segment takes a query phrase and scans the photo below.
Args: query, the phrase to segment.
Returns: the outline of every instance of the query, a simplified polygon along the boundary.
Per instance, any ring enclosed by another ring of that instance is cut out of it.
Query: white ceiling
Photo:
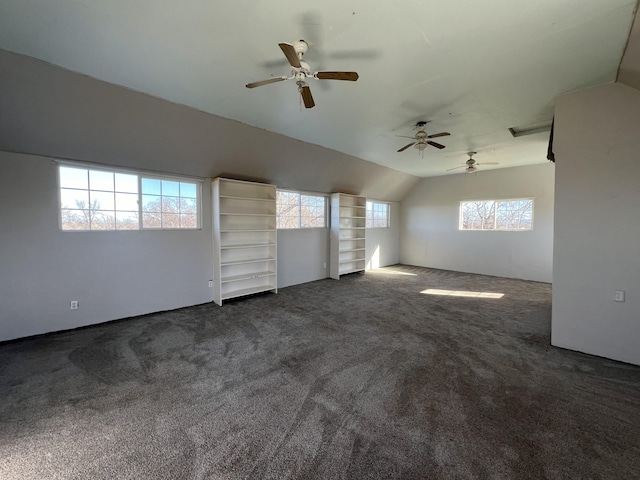
[[[555,96],[615,80],[633,17],[637,0],[393,0],[255,1],[245,0],[0,0],[0,48],[34,57],[77,72],[284,135],[320,145],[417,176],[445,175],[447,170],[465,162],[467,150],[477,150],[477,162],[499,162],[498,168],[546,162],[548,132],[513,139],[507,128],[551,122]],[[358,82],[309,81],[317,106],[309,111],[301,107],[295,82],[289,81],[247,90],[246,83],[289,74],[289,67],[277,43],[301,39],[311,43],[305,58],[314,70],[356,70],[360,76]],[[422,159],[414,148],[395,153],[410,140],[395,135],[414,135],[413,126],[418,120],[429,120],[428,133],[448,131],[452,136],[435,139],[447,147],[442,151],[429,147]]]

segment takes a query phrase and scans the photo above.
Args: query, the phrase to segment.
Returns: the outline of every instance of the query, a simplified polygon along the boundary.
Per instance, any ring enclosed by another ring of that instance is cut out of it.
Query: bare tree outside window
[[[134,174],[62,165],[59,167],[61,230],[136,230],[141,228],[160,229],[197,229],[199,225],[199,211],[198,207],[199,189],[197,183],[158,178],[148,178]]]
[[[516,199],[512,200],[495,200],[465,201],[460,203],[460,230],[499,230],[506,231],[529,230],[533,229],[533,199]]]
[[[276,194],[276,207],[277,229],[284,229],[311,228],[326,228],[326,197],[317,195],[302,194],[298,192],[278,190]]]
[[[366,203],[366,228],[389,228],[389,204],[380,202],[368,201]]]

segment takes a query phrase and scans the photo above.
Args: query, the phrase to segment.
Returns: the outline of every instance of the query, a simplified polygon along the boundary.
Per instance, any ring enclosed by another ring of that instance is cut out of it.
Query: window
[[[366,228],[389,228],[389,204],[380,202],[366,201]]]
[[[142,175],[107,170],[61,165],[59,170],[61,227],[64,230],[126,230],[149,229],[199,229],[199,198],[200,186],[199,182]]]
[[[321,195],[302,194],[300,192],[277,190],[276,199],[277,225],[277,229],[314,228],[325,228],[327,224],[326,217],[326,197]]]
[[[515,231],[532,230],[533,226],[533,199],[513,199],[509,200],[490,200],[468,201],[460,202],[460,217],[459,230],[488,230]]]

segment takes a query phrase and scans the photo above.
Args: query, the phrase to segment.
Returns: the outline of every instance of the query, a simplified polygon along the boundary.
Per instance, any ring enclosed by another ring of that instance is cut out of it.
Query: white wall
[[[41,157],[0,152],[0,226],[0,340],[37,334],[212,301],[212,293],[207,284],[213,272],[211,247],[212,237],[210,202],[203,202],[203,229],[195,231],[61,232],[58,225],[57,167],[51,160]],[[211,187],[209,182],[203,182],[203,196],[210,198]],[[79,310],[69,311],[70,300],[79,300]]]
[[[277,234],[278,274],[278,289],[293,285],[328,278],[329,252],[329,228],[306,228],[304,229],[279,229]]]
[[[531,166],[492,170],[470,174],[460,174],[423,179],[402,201],[401,238],[400,263],[450,270],[547,282],[551,282],[552,276],[554,178],[554,164],[548,163]],[[458,230],[460,201],[486,199],[517,198],[534,197],[534,230],[527,232],[462,231]]]
[[[164,173],[206,177],[220,176],[266,182],[288,189],[327,193],[338,191],[397,201],[417,182],[417,178],[334,151],[278,135],[109,84],[0,49],[0,197],[3,206],[0,217],[0,341],[211,301],[213,292],[206,285],[212,274],[210,183],[203,182],[203,230],[194,232],[59,232],[58,227],[57,172],[48,156]],[[278,232],[279,287],[327,277],[323,259],[328,262],[328,230]],[[80,300],[80,309],[69,311],[69,300]]]
[[[640,365],[640,92],[623,84],[612,84],[563,96],[557,99],[555,119],[556,193],[552,328],[552,344],[559,346]],[[614,303],[614,290],[624,290],[627,294],[625,303]]]

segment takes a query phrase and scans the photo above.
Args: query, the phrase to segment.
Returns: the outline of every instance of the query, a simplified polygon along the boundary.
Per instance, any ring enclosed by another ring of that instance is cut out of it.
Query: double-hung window
[[[59,166],[60,222],[62,230],[90,231],[97,230],[180,229],[200,229],[200,203],[201,181],[159,176],[97,168],[88,168],[63,164]]]

